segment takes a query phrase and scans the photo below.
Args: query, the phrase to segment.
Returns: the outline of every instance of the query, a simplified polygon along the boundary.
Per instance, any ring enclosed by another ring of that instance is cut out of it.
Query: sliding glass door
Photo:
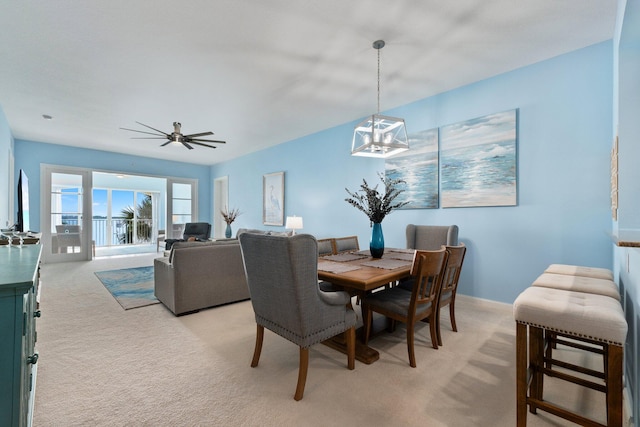
[[[198,221],[197,212],[197,181],[189,179],[167,179],[167,195],[169,202],[167,208],[167,238],[182,238],[185,223]]]

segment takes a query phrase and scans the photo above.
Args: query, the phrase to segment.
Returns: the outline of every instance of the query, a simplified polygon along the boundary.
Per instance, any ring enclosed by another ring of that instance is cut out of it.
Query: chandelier
[[[354,131],[351,154],[355,156],[386,158],[409,149],[405,124],[404,119],[386,116],[380,114],[380,49],[385,46],[384,40],[378,40],[373,43],[373,48],[378,51],[377,110],[377,114],[372,115],[357,125]]]

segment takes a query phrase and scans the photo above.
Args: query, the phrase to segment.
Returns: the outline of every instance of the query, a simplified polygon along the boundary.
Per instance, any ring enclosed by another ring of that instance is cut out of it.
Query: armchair
[[[172,246],[175,242],[182,241],[186,241],[190,239],[188,238],[193,238],[197,241],[202,241],[210,239],[211,227],[210,223],[200,222],[196,223],[186,223],[185,226],[182,239],[165,239],[165,250],[170,250]]]
[[[294,399],[299,401],[303,397],[309,361],[309,347],[346,331],[346,338],[348,358],[348,369],[354,369],[355,357],[355,332],[356,316],[353,310],[347,306],[350,300],[349,294],[345,292],[324,292],[319,289],[317,272],[318,246],[315,238],[307,234],[300,234],[289,237],[246,233],[241,233],[239,238],[247,281],[257,326],[256,342],[251,367],[257,367],[260,358],[265,328],[298,345],[300,349],[298,381]]]

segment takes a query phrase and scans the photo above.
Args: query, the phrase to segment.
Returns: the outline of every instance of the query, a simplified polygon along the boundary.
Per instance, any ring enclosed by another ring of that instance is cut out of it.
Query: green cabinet
[[[19,247],[0,246],[0,426],[27,426],[31,425],[35,388],[35,380],[38,355],[35,348],[36,340],[36,320],[40,314],[38,307],[37,296],[39,285],[39,266],[42,246],[38,244]]]

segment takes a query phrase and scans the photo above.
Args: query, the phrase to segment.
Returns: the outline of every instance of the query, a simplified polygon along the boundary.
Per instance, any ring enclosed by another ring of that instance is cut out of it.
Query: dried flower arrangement
[[[400,202],[393,205],[393,200],[405,190],[397,189],[398,184],[406,182],[401,179],[387,179],[384,174],[379,172],[378,175],[385,187],[384,195],[377,190],[378,185],[372,188],[368,185],[367,181],[363,179],[363,183],[355,193],[345,188],[346,192],[352,197],[344,199],[350,204],[365,213],[372,223],[381,223],[385,216],[395,209],[397,209],[409,203],[410,202]]]
[[[235,219],[242,213],[237,208],[229,210],[228,210],[226,206],[225,206],[224,210],[220,211],[227,225],[229,225],[235,221]]]

